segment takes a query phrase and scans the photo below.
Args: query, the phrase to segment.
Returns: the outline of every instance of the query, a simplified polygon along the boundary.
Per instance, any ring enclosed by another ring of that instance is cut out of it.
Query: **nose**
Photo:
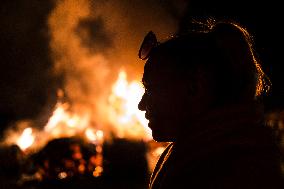
[[[138,105],[138,109],[142,111],[146,111],[146,96],[144,93]]]

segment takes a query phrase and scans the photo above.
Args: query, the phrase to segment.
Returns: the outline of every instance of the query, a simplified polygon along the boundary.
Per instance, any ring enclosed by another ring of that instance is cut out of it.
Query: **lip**
[[[145,118],[150,121],[151,120],[155,119],[154,118],[154,117],[151,113],[147,112],[145,114]]]
[[[148,127],[152,130],[153,130],[153,124],[150,120],[148,123]]]
[[[150,117],[148,113],[145,113],[145,117],[148,121],[150,118]]]
[[[148,112],[145,113],[145,117],[149,122],[148,121],[148,126],[150,129],[154,129],[153,128],[155,124],[155,120],[156,120],[153,114],[152,114]]]

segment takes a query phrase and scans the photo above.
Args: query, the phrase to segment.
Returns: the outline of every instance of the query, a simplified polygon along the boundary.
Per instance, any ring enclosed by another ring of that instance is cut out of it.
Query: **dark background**
[[[49,73],[52,66],[52,62],[49,56],[48,36],[46,22],[47,17],[53,6],[52,1],[42,1],[32,0],[28,2],[21,0],[6,0],[1,1],[0,10],[0,91],[0,133],[13,121],[23,119],[29,119],[37,116],[47,104],[53,104],[48,102],[53,98],[49,94],[54,94],[53,90],[55,90],[57,83],[56,79],[51,77]]]

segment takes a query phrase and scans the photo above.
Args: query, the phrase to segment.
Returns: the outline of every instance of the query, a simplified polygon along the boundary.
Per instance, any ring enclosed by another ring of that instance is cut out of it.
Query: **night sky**
[[[34,117],[48,104],[47,101],[53,98],[48,94],[53,94],[54,87],[56,84],[55,80],[49,75],[50,68],[52,67],[52,62],[48,54],[48,35],[44,21],[52,8],[52,4],[48,1],[42,1],[32,0],[28,2],[27,1],[19,0],[13,1],[6,0],[1,1],[0,14],[0,55],[1,59],[0,80],[0,122],[2,130],[10,122],[19,119]]]
[[[0,8],[0,60],[1,64],[0,75],[0,131],[3,131],[12,121],[23,119],[32,119],[39,116],[39,114],[45,114],[48,118],[48,112],[56,101],[56,89],[64,84],[64,74],[58,75],[53,74],[52,70],[54,66],[54,58],[50,51],[50,42],[51,35],[47,25],[47,19],[56,5],[56,1],[52,0],[28,0],[2,0]],[[254,36],[257,51],[263,65],[263,67],[272,82],[272,91],[265,99],[267,109],[284,109],[284,92],[282,72],[283,67],[282,55],[283,35],[281,27],[283,15],[281,15],[280,3],[271,1],[250,1],[240,0],[228,1],[225,4],[219,0],[217,1],[210,0],[197,1],[193,0],[189,2],[184,0],[175,1],[165,0],[156,1],[152,0],[140,1],[122,0],[120,4],[115,1],[114,5],[117,9],[121,9],[127,21],[128,28],[134,27],[138,30],[133,32],[133,36],[135,43],[133,46],[138,48],[136,41],[142,40],[142,34],[154,27],[155,30],[165,31],[163,26],[169,26],[168,31],[177,31],[185,29],[190,18],[196,18],[208,15],[224,18],[234,19],[244,25]],[[101,16],[91,19],[86,19],[82,20],[77,28],[76,32],[82,39],[82,44],[89,49],[91,53],[112,53],[113,46],[118,46],[115,38],[118,36],[115,30],[110,31],[106,26],[108,24],[105,18],[108,18],[107,12],[102,11]],[[100,10],[98,4],[102,4],[103,0],[93,1],[96,10]],[[151,22],[142,18],[151,18],[152,14],[155,19]],[[131,31],[128,40],[120,43],[131,43]],[[132,59],[138,59],[135,53],[131,54]],[[124,51],[115,51],[119,57],[119,53]],[[87,38],[84,31],[88,31]],[[164,35],[162,31],[160,36]],[[109,0],[107,2],[113,2]]]

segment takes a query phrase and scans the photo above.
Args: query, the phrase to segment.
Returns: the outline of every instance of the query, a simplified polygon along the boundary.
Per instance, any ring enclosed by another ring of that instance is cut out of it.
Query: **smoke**
[[[106,30],[104,22],[102,18],[98,17],[99,18],[91,18],[83,19],[79,22],[78,27],[77,33],[78,35],[81,39],[82,45],[86,46],[93,54],[98,53],[106,52],[109,48],[113,47],[113,43],[112,34],[108,31]]]
[[[107,118],[108,97],[121,69],[125,71],[129,80],[141,80],[144,64],[137,56],[139,47],[144,37],[150,30],[154,31],[160,40],[164,40],[178,29],[178,21],[184,9],[184,0],[175,1],[137,0],[57,0],[46,2],[49,6],[45,10],[44,5],[34,0],[22,14],[18,28],[5,31],[4,36],[13,31],[17,37],[17,50],[21,52],[15,61],[12,55],[6,58],[14,62],[22,63],[22,56],[28,57],[21,66],[26,71],[26,75],[18,74],[13,74],[27,95],[36,93],[36,97],[40,99],[54,96],[54,89],[57,88],[59,92],[59,101],[67,101],[70,105],[68,111],[80,117],[91,116],[90,125],[99,129],[107,129],[110,124]],[[56,103],[48,104],[41,103],[41,110],[33,108],[34,98],[23,99],[23,93],[15,93],[8,89],[4,88],[6,92],[10,92],[8,96],[11,102],[15,99],[21,99],[21,105],[14,103],[11,111],[21,109],[20,115],[27,111],[34,112],[47,112],[44,121],[38,122],[39,118],[34,116],[18,117],[9,130],[5,132],[8,138],[14,134],[23,132],[23,125],[27,127],[44,127],[43,123],[51,114],[50,106]],[[34,86],[42,89],[39,94],[34,91]],[[6,27],[14,22],[10,20],[5,21]],[[29,13],[29,19],[25,19],[25,13]],[[25,5],[25,1],[21,1],[21,6]],[[29,82],[24,82],[25,78],[29,78]],[[28,47],[27,52],[21,50]],[[22,31],[19,37],[17,31]],[[12,70],[17,70],[15,65]],[[11,18],[16,17],[14,13]],[[33,21],[31,26],[29,20]],[[5,13],[4,8],[1,13]],[[53,94],[49,93],[52,89]]]
[[[169,9],[165,5],[158,1],[151,0],[145,1],[131,0],[133,1],[125,0],[118,1],[112,0],[105,1],[99,0],[61,0],[56,2],[56,7],[49,16],[48,23],[51,39],[50,46],[52,57],[55,62],[55,70],[56,74],[64,76],[64,85],[63,90],[67,99],[72,103],[73,110],[77,112],[86,112],[90,113],[96,123],[104,123],[105,112],[104,107],[106,106],[108,94],[110,93],[111,87],[118,75],[119,70],[124,69],[128,73],[128,78],[140,80],[144,63],[138,60],[137,52],[145,34],[150,30],[154,31],[160,39],[166,39],[168,36],[176,31],[178,24],[176,18]]]

